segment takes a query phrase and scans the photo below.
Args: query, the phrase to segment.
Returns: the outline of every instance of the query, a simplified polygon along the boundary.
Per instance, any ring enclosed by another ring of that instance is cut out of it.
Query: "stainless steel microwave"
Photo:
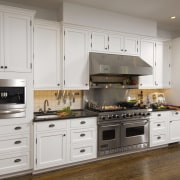
[[[25,116],[26,102],[26,80],[22,79],[0,79],[0,119],[4,118],[23,117]]]

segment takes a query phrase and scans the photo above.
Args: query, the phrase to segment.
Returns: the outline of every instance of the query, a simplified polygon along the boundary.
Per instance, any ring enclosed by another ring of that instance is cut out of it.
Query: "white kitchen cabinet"
[[[180,112],[178,111],[173,111],[172,113],[172,117],[169,122],[169,143],[178,142],[180,141]]]
[[[3,175],[9,173],[16,173],[22,171],[31,169],[30,158],[30,124],[16,124],[10,123],[12,124],[8,124],[4,125],[5,124],[0,125],[0,175]]]
[[[34,148],[34,165],[35,163],[34,169],[37,170],[56,166],[61,165],[67,163],[67,157],[66,159],[67,153],[67,124],[68,120],[62,120],[60,121],[52,121],[37,123],[36,122],[34,128],[35,133],[34,142],[35,143]]]
[[[0,6],[0,21],[1,26],[0,30],[1,38],[0,37],[1,44],[0,71],[5,72],[3,71],[10,72],[31,72],[32,68],[32,37],[33,39],[32,32],[33,27],[32,23],[34,14],[34,11],[25,10],[17,8],[13,8],[5,6]]]
[[[150,147],[153,147],[161,145],[168,144],[169,136],[169,120],[171,117],[171,112],[169,111],[164,112],[160,111],[162,112],[152,112],[152,115],[150,119]]]
[[[146,40],[141,40],[141,50],[140,55],[143,60],[151,66],[154,67],[154,57],[155,49],[154,51],[155,45],[154,41]],[[154,78],[153,73],[152,75],[140,76],[139,79],[139,87],[142,88],[152,88],[154,83]]]
[[[65,27],[64,30],[64,63],[63,67],[64,67],[63,85],[63,89],[80,89],[84,90],[89,89],[89,72],[88,51],[88,31],[76,28],[69,28]]]
[[[144,88],[170,88],[171,86],[171,75],[170,77],[171,71],[171,47],[170,42],[161,42],[153,40],[141,40],[141,58],[153,67],[153,74],[151,75],[144,76],[140,76],[139,81],[139,87],[143,89]]]
[[[60,76],[61,78],[60,69],[60,24],[57,22],[48,21],[44,20],[37,20],[35,21],[34,32],[34,89],[59,89],[60,87]]]
[[[97,122],[96,117],[90,117],[92,118],[87,118],[71,119],[70,124],[71,130],[71,144],[70,161],[72,162],[76,162],[84,160],[92,159],[97,157]]]
[[[112,53],[128,55],[138,55],[139,53],[139,37],[134,35],[115,34],[111,33],[97,32],[92,32],[90,35],[90,51],[99,52]]]

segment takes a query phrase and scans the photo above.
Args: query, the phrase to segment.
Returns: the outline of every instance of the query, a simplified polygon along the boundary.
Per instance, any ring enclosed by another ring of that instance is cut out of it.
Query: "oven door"
[[[149,141],[149,119],[145,119],[143,120],[134,120],[123,122],[121,128],[121,140],[122,146],[127,146],[141,144],[150,142]]]
[[[112,124],[113,123],[109,123],[107,124],[99,124],[98,127],[98,151],[102,151],[116,148],[120,147],[120,125],[121,127],[120,123],[116,123]]]

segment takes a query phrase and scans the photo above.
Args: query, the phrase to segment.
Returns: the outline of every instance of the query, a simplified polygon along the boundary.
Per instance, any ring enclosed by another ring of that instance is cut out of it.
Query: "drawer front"
[[[96,127],[97,122],[95,117],[91,118],[85,118],[71,119],[71,128],[76,128],[91,127]]]
[[[160,134],[156,134],[152,135],[151,147],[152,146],[167,144],[167,134],[166,133],[162,133]]]
[[[25,153],[27,154],[15,154],[8,157],[9,156],[3,156],[1,157],[0,155],[0,175],[8,173],[10,173],[26,170],[30,169],[30,160],[29,153]]]
[[[90,144],[80,145],[82,146],[77,146],[75,145],[71,147],[71,159],[74,163],[76,160],[76,162],[78,161],[90,159],[95,158],[97,157],[96,153],[97,155],[96,147],[95,143],[88,143]]]
[[[166,121],[158,121],[156,122],[152,122],[152,130],[159,130],[166,129]]]
[[[41,122],[36,123],[36,130],[39,131],[49,131],[63,129],[67,128],[67,121],[69,120],[58,120],[60,121],[55,121]]]
[[[75,130],[71,130],[71,143],[78,143],[86,141],[91,141],[95,140],[96,137],[95,128],[90,128],[92,129],[85,129]]]
[[[15,136],[11,136],[4,138],[0,138],[0,153],[6,153],[14,151],[19,151],[20,149],[20,151],[24,150],[28,150],[29,146],[29,136],[27,135],[28,136],[22,135],[17,135]]]
[[[152,112],[152,113],[151,117],[157,119],[166,118],[171,116],[171,112],[169,111],[165,111],[167,112]]]
[[[0,135],[12,134],[21,133],[26,133],[30,132],[30,124],[15,124],[17,125],[12,125],[0,126]]]

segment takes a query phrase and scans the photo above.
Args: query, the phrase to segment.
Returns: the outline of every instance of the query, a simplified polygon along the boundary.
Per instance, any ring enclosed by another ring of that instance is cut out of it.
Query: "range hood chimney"
[[[91,75],[106,76],[131,76],[137,76],[152,75],[153,69],[150,65],[141,59],[140,57],[136,56],[123,55],[111,54],[99,53],[91,52],[89,53],[90,67],[90,77]]]

